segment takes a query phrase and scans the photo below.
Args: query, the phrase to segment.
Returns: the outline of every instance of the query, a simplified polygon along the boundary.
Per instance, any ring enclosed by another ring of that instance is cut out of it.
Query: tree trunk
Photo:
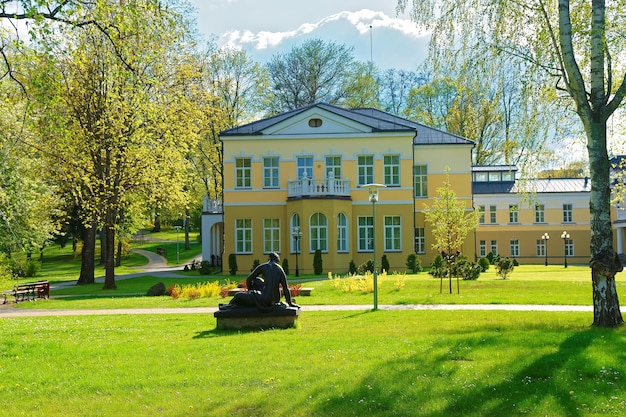
[[[115,229],[114,225],[108,224],[105,226],[106,234],[106,258],[104,263],[105,267],[105,278],[104,285],[103,289],[116,289],[115,278]]]
[[[606,145],[606,121],[593,119],[585,123],[588,139],[588,148],[590,167],[591,186],[590,209],[591,239],[591,257],[590,266],[592,270],[592,282],[594,313],[593,325],[600,326],[614,327],[622,324],[623,320],[620,310],[615,281],[615,275],[623,270],[623,266],[617,254],[613,248],[613,239],[612,224],[610,214],[611,189],[609,160]]]
[[[90,227],[83,227],[82,234],[83,245],[81,253],[81,266],[80,275],[77,282],[77,285],[91,284],[95,282],[95,275],[94,271],[95,267],[95,259],[96,237],[97,232],[94,224]]]

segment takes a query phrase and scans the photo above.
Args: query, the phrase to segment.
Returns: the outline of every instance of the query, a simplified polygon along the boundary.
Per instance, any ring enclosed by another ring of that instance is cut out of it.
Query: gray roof
[[[474,194],[493,194],[516,193],[565,193],[590,192],[591,188],[591,183],[588,178],[548,178],[546,179],[519,180],[516,182],[473,182],[472,189]]]
[[[517,172],[518,168],[514,165],[475,165],[471,168],[473,172],[495,172],[493,171],[502,172]]]
[[[221,132],[220,136],[261,135],[263,130],[312,108],[316,107],[361,124],[369,127],[374,132],[416,132],[414,144],[462,144],[473,145],[473,141],[396,116],[373,108],[349,109],[323,103],[315,103],[274,116],[230,129]]]

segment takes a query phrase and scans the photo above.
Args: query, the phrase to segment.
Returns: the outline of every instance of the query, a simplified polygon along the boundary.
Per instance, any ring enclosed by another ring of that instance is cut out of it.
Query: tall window
[[[496,212],[497,207],[495,205],[491,205],[490,208],[490,223],[493,224],[497,223],[497,210]]]
[[[264,157],[263,160],[263,188],[279,188],[279,157]]]
[[[358,217],[358,228],[357,232],[358,236],[358,250],[364,252],[373,251],[373,218],[370,216],[365,216],[361,217]]]
[[[243,254],[247,254],[252,253],[252,219],[236,219],[235,224],[235,247],[236,253]]]
[[[341,156],[326,156],[325,160],[326,170],[326,178],[331,178],[340,179],[342,178],[341,165]]]
[[[298,238],[293,235],[293,233],[290,233],[291,237],[291,253],[301,253],[301,239],[299,236]],[[294,213],[291,217],[290,231],[293,232],[296,228],[303,232],[300,223],[300,218],[298,214]]]
[[[485,257],[486,255],[486,241],[484,240],[480,240],[479,245],[479,251],[480,257]]]
[[[565,223],[569,223],[573,222],[573,205],[571,204],[563,204],[563,222]]]
[[[574,243],[573,239],[565,239],[565,250],[566,256],[574,256]]]
[[[374,160],[372,155],[363,155],[357,157],[357,167],[358,181],[358,185],[370,184],[374,182]]]
[[[251,158],[235,158],[235,188],[251,188]]]
[[[510,242],[510,256],[513,257],[519,257],[520,251],[520,247],[519,240],[517,239],[511,239]]]
[[[479,219],[479,223],[483,225],[486,221],[485,210],[485,206],[483,205],[479,206],[478,207]]]
[[[384,184],[388,186],[400,186],[400,155],[385,155],[383,158]]]
[[[343,213],[339,213],[337,219],[337,252],[348,252],[348,223],[347,216]]]
[[[321,213],[315,213],[311,216],[310,225],[310,244],[311,252],[314,252],[318,249],[324,253],[328,251],[327,236],[327,219],[325,215]]]
[[[298,179],[301,179],[306,176],[308,178],[313,178],[313,158],[310,156],[301,156],[297,158],[297,171]]]
[[[385,251],[401,251],[401,220],[400,216],[384,216],[384,231]]]
[[[491,240],[490,251],[493,255],[497,255],[498,253],[498,249],[497,240]]]
[[[544,223],[545,221],[545,209],[543,204],[536,204],[535,207],[535,223]]]
[[[519,223],[519,212],[518,205],[509,205],[509,223]]]
[[[264,219],[263,222],[264,249],[264,253],[276,252],[280,252],[280,223],[279,219]]]
[[[425,253],[426,251],[425,238],[425,229],[423,228],[417,227],[419,228],[415,228],[415,252],[418,253]]]
[[[417,165],[413,167],[414,177],[414,197],[428,197],[427,190],[427,165]]]
[[[536,255],[538,256],[545,257],[546,253],[546,241],[543,239],[540,239],[536,240]]]

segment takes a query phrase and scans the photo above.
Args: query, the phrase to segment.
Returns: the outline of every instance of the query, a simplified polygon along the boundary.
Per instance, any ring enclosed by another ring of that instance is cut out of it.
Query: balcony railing
[[[206,213],[223,213],[223,204],[221,199],[211,199],[206,196],[204,197],[203,208],[203,212]]]
[[[289,180],[288,185],[288,197],[297,197],[336,196],[350,196],[350,188],[348,179],[336,179],[332,178],[322,179],[314,179],[305,177],[297,180]]]

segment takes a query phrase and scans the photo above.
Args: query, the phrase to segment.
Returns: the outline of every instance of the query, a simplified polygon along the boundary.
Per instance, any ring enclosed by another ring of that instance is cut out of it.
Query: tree
[[[446,176],[442,187],[437,188],[438,197],[434,197],[432,206],[424,205],[425,221],[431,225],[434,241],[432,248],[440,252],[447,262],[447,267],[449,278],[449,288],[451,294],[452,292],[452,265],[457,256],[461,254],[462,248],[467,236],[478,224],[478,213],[475,211],[468,212],[465,202],[458,200],[449,180],[448,168],[446,168]],[[441,277],[440,286],[440,292],[442,289],[442,281],[443,277]],[[459,285],[457,280],[457,290]]]
[[[610,207],[611,195],[610,166],[607,148],[607,121],[622,104],[626,91],[625,53],[623,3],[602,0],[582,1],[559,0],[555,2],[540,0],[527,0],[513,3],[500,0],[425,1],[412,0],[412,15],[417,22],[433,30],[433,42],[437,44],[437,48],[463,44],[465,38],[478,40],[486,54],[490,50],[502,51],[524,59],[528,73],[541,73],[543,77],[529,78],[545,87],[551,87],[564,95],[566,105],[571,105],[584,129],[587,141],[591,185],[590,208],[591,240],[591,258],[590,262],[594,309],[594,325],[611,327],[623,324],[614,277],[623,267],[614,249]],[[408,0],[398,0],[400,10],[407,6]]]
[[[196,117],[196,107],[186,99],[182,86],[189,78],[185,77],[187,67],[177,51],[184,46],[181,32],[185,27],[174,12],[161,9],[159,1],[150,0],[126,1],[123,9],[104,1],[95,2],[94,7],[101,19],[109,21],[117,27],[114,44],[100,31],[89,26],[61,46],[54,37],[45,45],[54,53],[40,57],[33,89],[37,96],[41,118],[42,137],[53,175],[74,198],[87,230],[94,230],[98,224],[105,230],[105,288],[115,288],[115,243],[121,220],[127,217],[133,196],[140,194],[147,198],[154,190],[167,194],[170,201],[179,201],[184,208],[183,178],[187,171],[184,167],[186,154],[195,137],[195,125],[186,122]]]
[[[274,55],[267,65],[269,73],[271,92],[273,96],[271,102],[271,112],[276,113],[290,110],[321,101],[333,104],[337,104],[346,97],[346,81],[351,73],[354,60],[353,49],[334,42],[326,43],[319,39],[313,39],[293,48],[287,53]]]

